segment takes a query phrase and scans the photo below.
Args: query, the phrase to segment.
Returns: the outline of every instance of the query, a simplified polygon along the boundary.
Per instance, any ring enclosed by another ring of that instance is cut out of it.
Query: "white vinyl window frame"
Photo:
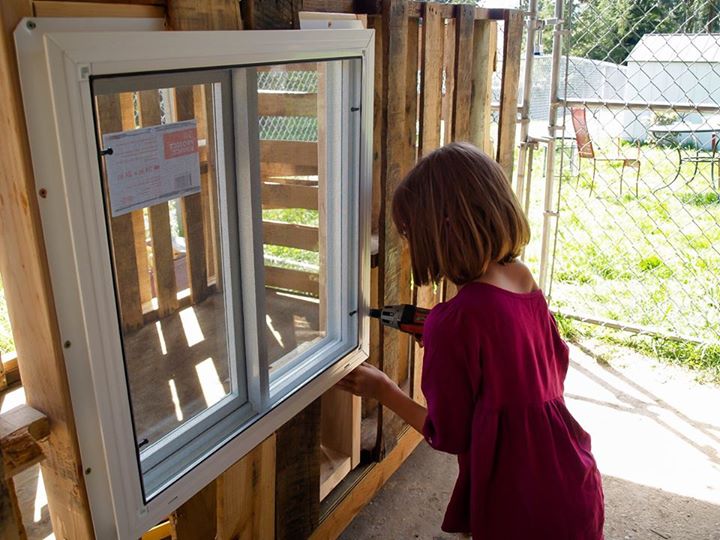
[[[137,538],[211,481],[367,358],[369,351],[369,273],[374,43],[372,30],[319,30],[252,32],[161,32],[161,20],[23,19],[15,34],[36,186],[47,193],[38,199],[61,337],[72,345],[65,350],[65,361],[95,532],[98,538]],[[261,332],[262,303],[255,302],[264,289],[257,141],[251,70],[232,70],[233,103],[246,98],[248,107],[233,107],[234,152],[235,178],[252,178],[253,182],[237,182],[238,237],[241,248],[239,268],[226,266],[228,277],[235,272],[242,299],[242,330],[247,372],[247,403],[238,409],[248,420],[240,421],[229,414],[214,424],[212,444],[193,438],[198,445],[206,444],[188,469],[159,482],[150,498],[143,492],[126,384],[98,161],[92,82],[104,78],[154,73],[237,68],[264,64],[353,59],[360,63],[357,69],[342,61],[341,68],[328,70],[328,82],[340,91],[328,94],[328,101],[338,112],[328,126],[328,176],[343,178],[342,184],[328,191],[328,252],[343,254],[328,272],[328,315],[327,336],[270,377]],[[338,144],[354,137],[356,144]],[[255,246],[251,255],[241,247]]]

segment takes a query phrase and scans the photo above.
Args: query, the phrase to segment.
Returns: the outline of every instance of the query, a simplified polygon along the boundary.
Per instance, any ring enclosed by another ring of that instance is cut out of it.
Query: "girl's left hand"
[[[368,363],[363,363],[337,383],[336,387],[362,397],[380,400],[385,388],[393,383],[385,373]]]

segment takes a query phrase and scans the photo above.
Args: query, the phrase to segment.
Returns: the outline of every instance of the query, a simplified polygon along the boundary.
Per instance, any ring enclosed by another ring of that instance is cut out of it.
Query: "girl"
[[[457,296],[433,308],[425,323],[422,389],[427,401],[427,409],[410,399],[384,373],[365,363],[340,382],[340,388],[381,401],[421,433],[433,448],[458,455],[459,473],[442,527],[445,532],[470,533],[477,540],[594,540],[603,539],[603,495],[600,476],[590,449],[590,438],[568,411],[563,400],[563,384],[569,364],[568,348],[560,336],[545,299],[528,269],[516,259],[530,237],[527,221],[499,164],[468,143],[451,143],[422,158],[397,188],[392,203],[394,223],[409,244],[415,285],[427,285],[445,278],[457,285]]]

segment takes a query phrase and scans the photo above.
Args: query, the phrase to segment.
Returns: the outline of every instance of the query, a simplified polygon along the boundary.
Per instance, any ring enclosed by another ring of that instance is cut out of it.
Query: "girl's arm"
[[[407,423],[422,434],[427,414],[427,409],[416,402],[406,394],[384,373],[370,364],[364,363],[339,382],[337,386],[342,389],[363,397],[375,399],[392,410]]]

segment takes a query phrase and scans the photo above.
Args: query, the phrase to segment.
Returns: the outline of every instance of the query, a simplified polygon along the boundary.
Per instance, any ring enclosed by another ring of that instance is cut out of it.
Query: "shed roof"
[[[677,33],[670,34],[645,34],[629,54],[626,61],[645,62],[681,62],[685,63],[698,62],[720,62],[720,34],[702,33],[693,34]]]

